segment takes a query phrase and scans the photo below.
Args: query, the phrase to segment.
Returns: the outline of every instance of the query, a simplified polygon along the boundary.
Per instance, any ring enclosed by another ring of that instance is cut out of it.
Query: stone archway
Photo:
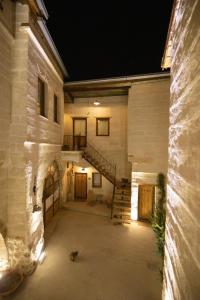
[[[53,163],[49,166],[47,171],[47,175],[44,181],[43,198],[42,197],[43,207],[44,227],[46,227],[50,222],[53,217],[57,212],[60,206],[60,174],[57,162],[53,160]]]

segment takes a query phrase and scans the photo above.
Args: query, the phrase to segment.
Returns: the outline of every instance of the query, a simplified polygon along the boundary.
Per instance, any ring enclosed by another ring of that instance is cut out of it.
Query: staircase
[[[95,149],[96,148],[87,142],[87,146],[83,151],[82,157],[86,160],[108,180],[115,186],[116,184],[116,165],[107,160],[99,151]]]
[[[113,203],[111,213],[111,217],[113,224],[125,224],[123,223],[130,224],[131,222],[131,189],[128,187],[122,187],[119,186],[115,188]]]
[[[131,224],[131,188],[124,184],[116,180],[116,164],[112,163],[107,159],[97,150],[91,144],[87,142],[87,146],[88,147],[84,148],[82,156],[86,160],[96,169],[108,180],[113,184],[113,195],[111,209],[111,217],[113,224],[121,224],[126,223]]]

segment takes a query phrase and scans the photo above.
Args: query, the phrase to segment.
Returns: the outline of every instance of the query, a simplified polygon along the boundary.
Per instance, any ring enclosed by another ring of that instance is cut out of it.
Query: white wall
[[[16,7],[16,30],[14,39],[4,30],[2,30],[0,20],[0,40],[2,47],[0,47],[0,58],[3,54],[3,58],[0,62],[3,71],[0,75],[0,81],[2,96],[0,106],[0,118],[1,122],[0,133],[3,142],[0,146],[0,159],[3,161],[5,168],[0,170],[0,187],[2,187],[2,194],[5,198],[1,201],[0,220],[6,221],[5,225],[7,230],[6,243],[8,250],[11,267],[19,266],[24,273],[31,271],[33,266],[32,259],[36,259],[43,242],[43,217],[42,212],[33,213],[33,205],[37,203],[42,208],[42,198],[44,179],[46,177],[48,167],[55,159],[60,165],[60,151],[62,142],[63,122],[63,108],[64,104],[63,95],[63,79],[54,67],[54,62],[44,53],[43,49],[31,30],[21,26],[24,23],[29,23],[30,17],[30,13],[28,5],[17,2]],[[41,117],[39,114],[38,99],[38,76],[42,77],[46,83],[47,87],[48,118]],[[53,96],[55,92],[59,100],[60,125],[53,122]],[[6,183],[8,187],[7,202],[4,192]],[[37,195],[34,197],[33,188],[36,181]],[[13,41],[13,49],[11,46]]]
[[[184,1],[180,0],[175,16],[173,31],[171,79],[170,123],[169,136],[169,160],[168,183],[167,217],[166,234],[165,261],[165,273],[164,280],[163,299],[167,300],[171,299],[180,300],[195,300],[199,299],[200,291],[200,286],[199,282],[200,274],[200,221],[200,130],[200,39],[200,1]]]
[[[117,162],[117,174],[119,178],[124,177],[130,177],[130,173],[128,169],[127,150],[127,96],[111,96],[107,97],[83,98],[75,99],[74,104],[65,104],[64,129],[65,135],[73,135],[73,117],[87,117],[87,130],[88,142],[95,146],[102,154],[110,160]],[[96,136],[96,117],[110,117],[110,136]],[[93,105],[93,102],[98,99],[101,103],[101,105],[97,107]]]
[[[110,183],[103,175],[102,178],[102,187],[100,188],[96,188],[92,187],[92,173],[94,172],[98,173],[98,171],[88,163],[84,160],[83,159],[82,163],[75,165],[74,170],[74,174],[75,172],[82,173],[87,173],[87,194],[90,190],[91,191],[95,194],[93,195],[103,195],[103,199],[108,202],[112,199],[113,187],[112,183]],[[84,166],[85,170],[83,171],[82,169]]]
[[[8,158],[7,154],[9,145],[9,130],[11,119],[11,111],[12,83],[11,73],[12,55],[12,48],[14,40],[12,29],[13,23],[12,16],[14,12],[14,4],[10,1],[3,2],[4,10],[0,10],[0,188],[1,192],[0,201],[0,232],[1,230],[1,224],[4,228],[7,220],[7,193],[8,175],[7,168]]]
[[[150,172],[155,173],[162,172],[166,173],[167,169],[168,153],[167,149],[168,147],[168,135],[169,113],[169,78],[165,79],[160,79],[135,83],[134,82],[129,91],[128,102],[128,150],[129,160],[132,161],[132,167],[134,172]]]

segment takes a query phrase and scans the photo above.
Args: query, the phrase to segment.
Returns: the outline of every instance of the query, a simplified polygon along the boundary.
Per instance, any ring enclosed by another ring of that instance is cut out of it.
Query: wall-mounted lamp
[[[35,204],[33,207],[33,213],[39,211],[43,210],[42,209],[39,205]]]
[[[33,192],[34,196],[35,196],[37,191],[36,182],[36,175],[34,178]]]
[[[100,106],[100,102],[96,100],[95,102],[94,100],[94,105],[98,106],[99,104]]]
[[[82,168],[81,171],[85,171],[85,168]]]

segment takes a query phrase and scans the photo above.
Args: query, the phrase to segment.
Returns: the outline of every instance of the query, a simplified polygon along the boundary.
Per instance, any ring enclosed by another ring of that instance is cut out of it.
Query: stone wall
[[[5,224],[7,221],[7,190],[8,178],[7,163],[8,159],[7,154],[9,142],[9,130],[11,118],[11,101],[12,93],[11,72],[12,50],[13,45],[14,41],[14,37],[9,29],[12,24],[9,19],[6,19],[9,8],[12,14],[11,3],[11,1],[6,1],[4,8],[4,10],[0,10],[0,71],[0,125],[1,123],[0,130],[0,188],[1,192],[0,201],[0,222]]]
[[[167,159],[168,155],[167,150],[168,146],[169,102],[169,79],[157,79],[157,80],[134,83],[133,84],[129,91],[128,102],[128,151],[129,159],[132,163],[133,172],[150,172],[155,173],[162,172],[166,173],[167,169]]]
[[[15,27],[15,35],[13,39],[11,34],[4,30],[0,30],[0,40],[3,46],[0,49],[0,56],[4,56],[0,63],[3,71],[0,75],[1,93],[2,91],[0,116],[2,127],[1,125],[0,134],[3,142],[0,146],[0,154],[1,164],[3,167],[0,171],[0,186],[3,194],[5,189],[5,197],[1,202],[0,217],[6,224],[6,243],[8,250],[10,267],[20,268],[25,273],[30,273],[34,267],[33,260],[37,259],[43,245],[43,216],[42,211],[38,212],[33,212],[33,205],[37,204],[42,207],[42,197],[44,180],[47,174],[48,167],[55,159],[59,164],[63,130],[63,108],[64,104],[63,95],[63,79],[54,67],[30,28],[21,24],[29,24],[30,13],[28,5],[16,2]],[[44,80],[46,85],[47,119],[39,115],[38,97],[38,75]],[[57,95],[59,103],[59,124],[53,121],[53,109],[54,93]],[[36,186],[36,194],[34,194],[33,186]],[[6,186],[7,184],[8,190],[6,195]]]
[[[186,1],[181,0],[175,15],[173,30],[172,58],[171,73],[172,78],[171,87],[170,116],[169,145],[168,197],[167,202],[167,215],[164,282],[163,295],[163,299],[168,300],[198,300],[200,293],[200,286],[199,282],[200,272],[200,264],[199,260],[200,254],[200,225],[199,221],[200,215],[200,115],[200,24],[200,0]]]
[[[127,96],[108,96],[110,97],[90,98],[76,98],[74,104],[65,104],[65,114],[64,118],[65,128],[65,135],[73,135],[73,117],[87,117],[87,134],[88,142],[95,146],[102,154],[110,160],[116,162],[117,166],[117,175],[119,178],[124,177],[130,177],[130,171],[128,167],[127,152]],[[110,117],[110,136],[96,136],[96,117]],[[102,104],[97,107],[93,104],[96,99]]]
[[[14,1],[10,0],[5,0],[7,1],[2,1],[2,5],[3,9],[0,9],[0,21],[6,29],[12,35],[14,35],[15,31],[15,5]]]

